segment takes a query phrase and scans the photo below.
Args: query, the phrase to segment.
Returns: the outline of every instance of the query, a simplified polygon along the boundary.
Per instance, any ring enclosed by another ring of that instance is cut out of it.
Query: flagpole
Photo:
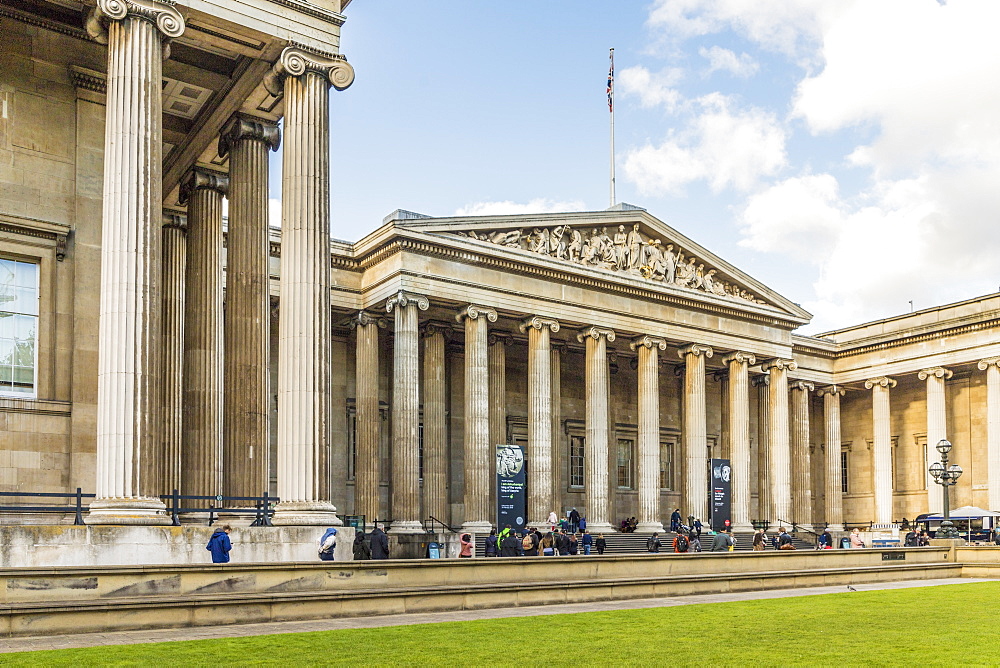
[[[610,48],[610,64],[608,84],[608,97],[610,117],[610,206],[614,206],[616,202],[615,187],[615,142],[614,119],[614,48]]]

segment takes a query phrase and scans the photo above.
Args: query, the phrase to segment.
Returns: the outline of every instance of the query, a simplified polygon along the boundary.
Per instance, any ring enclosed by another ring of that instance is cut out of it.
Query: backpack
[[[532,538],[530,534],[526,534],[523,538],[521,542],[522,548],[525,550],[530,550],[534,548],[534,544]]]
[[[689,548],[689,541],[687,537],[682,534],[677,536],[677,552],[687,552]]]

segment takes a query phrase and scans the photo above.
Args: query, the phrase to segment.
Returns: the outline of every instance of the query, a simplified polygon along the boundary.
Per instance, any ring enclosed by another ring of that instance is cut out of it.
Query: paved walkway
[[[508,618],[586,612],[667,607],[683,605],[818,595],[850,591],[844,586],[820,587],[696,595],[649,599],[640,599],[524,607],[344,618],[236,625],[194,627],[175,629],[144,630],[0,639],[0,653],[9,652],[175,641],[241,637],[285,633],[294,633],[356,628],[364,628],[484,619]],[[980,578],[949,578],[941,579],[862,584],[854,586],[857,591],[884,590],[994,581]]]

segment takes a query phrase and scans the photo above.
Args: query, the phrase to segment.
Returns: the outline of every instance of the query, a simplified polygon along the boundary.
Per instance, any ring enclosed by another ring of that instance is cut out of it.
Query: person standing
[[[371,550],[365,539],[365,534],[363,528],[359,527],[356,532],[353,544],[353,556],[355,561],[367,560],[371,558]]]
[[[569,522],[569,532],[574,533],[578,530],[580,519],[580,514],[574,506],[568,516]]]
[[[506,533],[500,542],[500,557],[516,557],[521,555],[521,548],[520,541],[513,532],[507,531]]]
[[[318,555],[320,560],[327,561],[333,561],[336,544],[337,528],[330,527],[325,532],[320,539],[318,543]]]
[[[861,539],[860,534],[858,528],[854,528],[850,535],[850,544],[852,549],[856,549],[865,548],[865,543]]]
[[[670,532],[677,532],[680,527],[681,521],[681,514],[678,508],[673,511],[670,517]]]
[[[690,542],[687,536],[678,530],[673,541],[672,545],[674,553],[688,553],[690,546]]]
[[[777,550],[795,550],[792,537],[787,533],[784,527],[780,527],[779,529]]]
[[[659,553],[661,546],[661,542],[658,536],[658,533],[654,532],[647,540],[647,553]]]
[[[696,536],[700,539],[701,534],[702,536],[703,525],[700,519],[696,519],[693,526],[695,531]]]
[[[759,528],[753,537],[752,546],[753,551],[765,551],[767,543],[767,538],[765,530],[763,528]]]
[[[228,563],[230,560],[230,552],[232,547],[229,535],[232,528],[228,525],[223,525],[215,530],[205,548],[210,551],[213,563]]]
[[[550,511],[547,520],[548,525],[549,523],[550,530],[555,528],[558,522],[558,518],[555,511]]]
[[[523,556],[537,556],[536,545],[534,541],[533,534],[530,530],[520,539]]]
[[[371,558],[374,560],[384,560],[389,558],[389,546],[388,537],[384,531],[382,525],[377,523],[371,534]]]
[[[730,534],[728,529],[724,529],[724,530],[716,534],[713,539],[710,549],[711,552],[727,552],[734,543],[732,536]]]
[[[904,547],[917,547],[918,543],[918,532],[916,527],[911,527],[909,531],[906,534],[904,540]]]
[[[574,556],[578,554],[579,550],[579,541],[576,534],[571,533],[567,536],[568,540],[568,555]]]
[[[593,537],[589,531],[584,531],[581,541],[583,549],[583,554],[586,556],[590,556],[593,545]]]
[[[472,558],[474,553],[474,543],[472,540],[471,535],[467,533],[463,533],[460,537],[460,551],[459,558]]]
[[[552,532],[548,532],[541,540],[540,545],[540,552],[541,556],[555,556],[554,540]]]
[[[702,545],[700,541],[700,535],[692,531],[689,536],[690,546],[688,551],[699,553],[697,552],[702,552]]]
[[[594,542],[594,546],[597,551],[598,555],[603,555],[606,549],[606,540],[603,534],[599,534]]]
[[[499,552],[497,532],[495,528],[491,528],[490,534],[485,538],[485,557],[498,557]]]

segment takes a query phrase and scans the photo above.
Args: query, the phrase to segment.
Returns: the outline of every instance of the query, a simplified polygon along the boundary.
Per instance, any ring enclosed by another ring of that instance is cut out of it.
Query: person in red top
[[[474,543],[471,539],[471,535],[467,533],[463,533],[460,538],[461,549],[460,552],[460,558],[473,558]]]
[[[678,531],[675,536],[672,546],[675,553],[684,553],[688,552],[690,546],[690,542],[687,536]]]

